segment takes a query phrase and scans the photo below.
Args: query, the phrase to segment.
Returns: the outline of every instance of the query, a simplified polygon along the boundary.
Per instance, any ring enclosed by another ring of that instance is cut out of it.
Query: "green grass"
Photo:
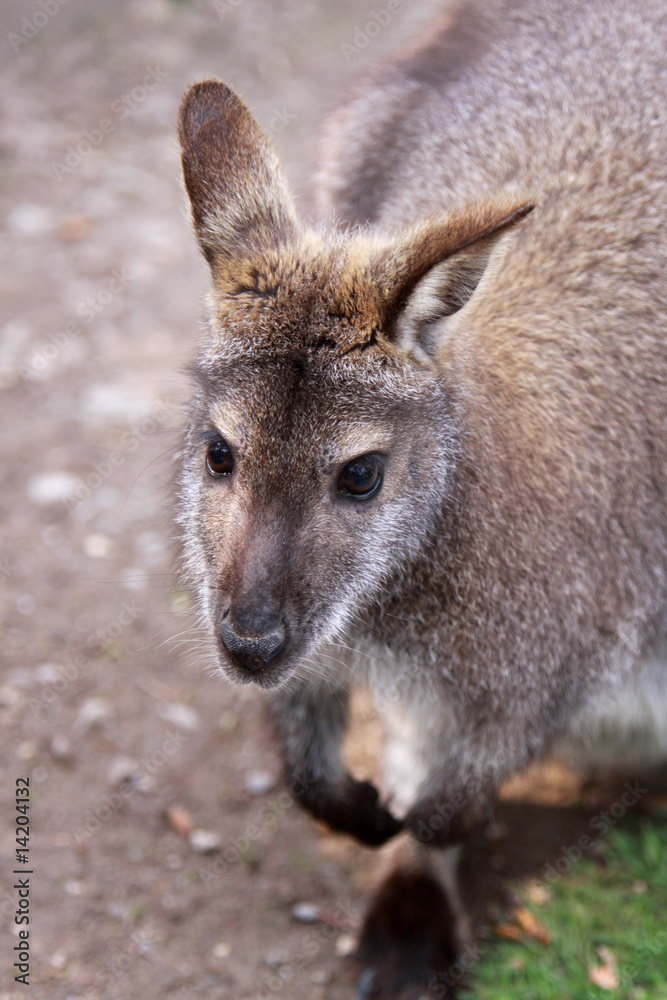
[[[548,898],[540,905],[535,903],[536,893],[525,887],[518,892],[527,907],[547,929],[552,940],[546,946],[531,938],[514,941],[501,940],[491,931],[480,947],[482,957],[469,978],[466,1000],[658,1000],[667,1000],[667,817],[626,821],[621,829],[614,830],[596,849],[604,864],[584,856],[569,873],[548,887]],[[590,981],[589,969],[611,963],[619,982],[615,988],[604,989]]]

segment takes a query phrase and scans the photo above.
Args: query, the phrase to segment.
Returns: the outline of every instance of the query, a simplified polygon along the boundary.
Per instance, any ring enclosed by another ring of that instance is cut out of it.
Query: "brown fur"
[[[277,659],[251,679],[216,639],[220,663],[231,677],[275,688],[274,703],[290,786],[313,813],[373,844],[403,828],[368,786],[346,776],[338,754],[350,686],[363,677],[381,692],[400,681],[401,708],[410,720],[413,790],[401,807],[408,830],[427,845],[450,843],[483,819],[500,781],[568,736],[591,736],[641,683],[667,695],[665,663],[667,410],[667,87],[663,84],[667,29],[660,4],[495,2],[452,6],[438,34],[387,65],[354,91],[325,132],[316,203],[338,223],[315,231],[299,224],[272,150],[248,110],[224,85],[210,80],[191,88],[180,111],[184,169],[197,235],[212,268],[211,337],[197,364],[197,390],[183,458],[182,518],[188,561],[208,627],[216,637],[226,616],[252,637],[279,620],[289,640]],[[352,501],[336,488],[345,463],[370,452],[384,456],[384,483],[371,500]],[[225,437],[234,454],[234,476],[214,481],[204,469],[210,435]]]

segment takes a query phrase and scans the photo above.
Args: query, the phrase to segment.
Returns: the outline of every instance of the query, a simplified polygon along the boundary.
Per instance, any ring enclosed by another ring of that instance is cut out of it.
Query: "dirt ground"
[[[304,190],[318,122],[353,74],[405,36],[437,3],[402,4],[380,31],[364,29],[384,0],[168,2],[164,0],[8,0],[0,9],[1,82],[0,391],[2,444],[0,554],[2,640],[0,784],[0,1000],[22,997],[78,1000],[116,998],[207,998],[307,1000],[348,996],[341,957],[350,952],[365,896],[376,875],[378,856],[317,828],[283,792],[259,695],[231,688],[213,675],[197,642],[188,638],[188,598],[175,577],[169,480],[189,386],[182,371],[201,337],[207,272],[191,234],[180,181],[174,126],[179,97],[191,81],[213,73],[238,88],[275,140],[298,192]],[[30,989],[14,982],[15,908],[15,781],[30,777]],[[480,846],[489,871],[504,871],[502,847]],[[552,809],[547,823],[557,841],[572,815]],[[324,917],[309,925],[294,915]]]

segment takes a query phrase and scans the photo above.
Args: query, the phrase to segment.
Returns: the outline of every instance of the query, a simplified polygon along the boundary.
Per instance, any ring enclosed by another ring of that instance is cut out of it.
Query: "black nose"
[[[221,623],[220,635],[224,645],[237,665],[252,673],[259,673],[284,650],[287,639],[287,632],[284,622],[280,619],[264,624],[259,634],[247,634],[236,626],[228,610]]]

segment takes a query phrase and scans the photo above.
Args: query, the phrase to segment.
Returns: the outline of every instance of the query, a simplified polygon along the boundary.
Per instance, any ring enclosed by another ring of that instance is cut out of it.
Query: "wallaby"
[[[565,741],[595,754],[596,737],[617,733],[607,751],[632,761],[667,757],[666,573],[667,569],[667,19],[660,1],[467,0],[449,6],[428,35],[353,88],[325,129],[313,203],[328,225],[300,222],[275,154],[252,114],[230,89],[214,79],[195,84],[183,99],[178,127],[196,235],[213,274],[210,337],[195,365],[196,391],[182,458],[181,520],[189,569],[223,673],[270,689],[290,787],[312,814],[372,845],[407,829],[424,848],[416,879],[432,921],[447,910],[432,881],[437,847],[453,844],[485,820],[500,782]],[[402,742],[382,803],[374,786],[348,776],[339,755],[351,686],[364,681],[393,712],[392,731]],[[372,988],[382,997],[424,995],[435,960],[400,955],[405,942],[388,951],[399,968]]]

